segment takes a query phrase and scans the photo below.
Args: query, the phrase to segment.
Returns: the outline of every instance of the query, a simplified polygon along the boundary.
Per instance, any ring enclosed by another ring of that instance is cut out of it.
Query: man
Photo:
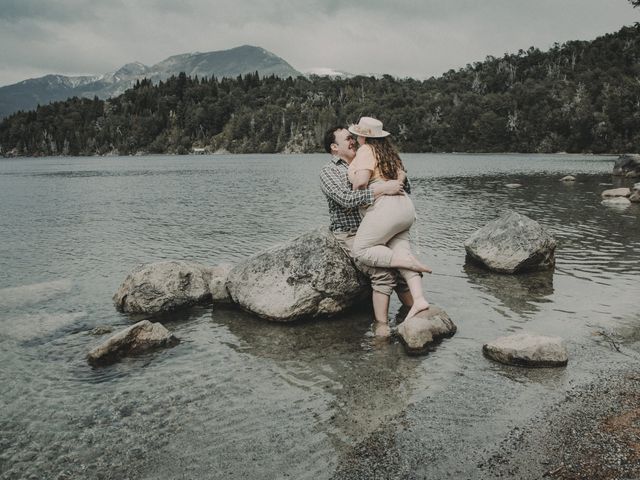
[[[321,187],[327,199],[330,213],[330,229],[345,251],[352,257],[352,248],[355,235],[361,220],[359,207],[371,205],[379,195],[397,195],[403,193],[405,185],[397,180],[373,183],[370,188],[353,191],[347,175],[348,167],[355,157],[355,142],[346,127],[338,126],[330,129],[325,133],[324,144],[325,150],[332,155],[331,161],[324,166],[320,173]],[[413,301],[404,281],[396,270],[370,267],[356,261],[356,267],[370,278],[373,292],[372,298],[376,327],[376,335],[389,336],[388,315],[390,296],[395,288],[403,304],[411,306]]]

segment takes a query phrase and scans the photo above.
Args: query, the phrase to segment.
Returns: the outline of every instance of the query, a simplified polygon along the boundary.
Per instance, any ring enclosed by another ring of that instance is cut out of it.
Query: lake
[[[239,155],[0,159],[0,478],[174,479],[178,478],[261,479],[323,479],[368,478],[374,465],[377,478],[481,478],[476,466],[494,453],[511,430],[532,420],[571,389],[615,369],[637,364],[640,352],[640,314],[638,298],[640,271],[640,204],[618,209],[601,205],[601,191],[634,183],[610,176],[614,157],[579,155],[497,155],[403,154],[419,219],[412,233],[417,253],[435,272],[423,280],[428,300],[446,310],[459,330],[424,356],[408,357],[398,341],[380,342],[371,337],[371,312],[364,307],[330,319],[286,325],[270,323],[230,307],[202,306],[158,318],[182,340],[178,346],[127,359],[109,367],[92,369],[84,359],[88,351],[108,337],[88,333],[96,326],[125,327],[150,315],[130,317],[115,310],[110,297],[136,264],[167,259],[184,259],[211,265],[233,262],[328,222],[327,206],[317,176],[328,155]],[[464,241],[472,232],[511,208],[540,222],[558,241],[554,272],[512,276],[493,274],[465,264]],[[496,364],[482,357],[482,344],[502,335],[524,331],[564,337],[570,354],[569,366],[559,369],[524,369]],[[578,177],[571,185],[558,180],[568,173]],[[390,314],[395,317],[400,305],[394,298]]]

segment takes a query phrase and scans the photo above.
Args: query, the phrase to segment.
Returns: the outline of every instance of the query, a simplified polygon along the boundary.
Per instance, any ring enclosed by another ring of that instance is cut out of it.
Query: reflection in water
[[[233,349],[260,358],[275,360],[282,368],[280,374],[283,380],[294,387],[319,391],[328,397],[328,410],[314,427],[329,435],[337,448],[341,449],[343,445],[353,445],[377,430],[385,420],[398,414],[406,409],[411,392],[416,367],[420,362],[404,355],[402,345],[396,340],[377,341],[371,334],[371,318],[367,308],[363,314],[357,311],[322,321],[299,322],[282,324],[263,320],[241,310],[228,307],[214,307],[212,321],[217,325],[224,325],[238,340],[228,345]]]
[[[546,298],[554,293],[553,284],[553,270],[518,274],[512,275],[492,272],[474,264],[468,262],[463,268],[472,287],[492,295],[501,302],[500,306],[504,306],[520,315],[529,316],[539,310],[539,303],[551,301]]]

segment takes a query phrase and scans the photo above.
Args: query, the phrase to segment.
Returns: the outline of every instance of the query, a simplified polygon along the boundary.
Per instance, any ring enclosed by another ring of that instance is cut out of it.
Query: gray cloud
[[[172,0],[60,0],[56,1],[0,0],[0,85],[48,73],[104,73],[131,61],[153,64],[173,54],[195,51],[221,50],[244,44],[259,45],[282,57],[299,70],[321,67],[330,67],[357,73],[389,73],[400,76],[428,77],[484,59],[487,54],[497,56],[533,45],[546,50],[552,43],[575,39],[590,39],[640,19],[640,13],[623,0],[539,0],[535,2],[520,0],[499,0],[443,2],[439,0],[353,0],[348,2],[332,0],[186,0],[179,2]]]

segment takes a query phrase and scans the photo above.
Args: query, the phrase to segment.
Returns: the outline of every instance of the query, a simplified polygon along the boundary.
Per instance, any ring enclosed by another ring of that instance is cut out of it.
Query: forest
[[[423,80],[408,78],[355,76],[350,78],[309,77],[285,78],[259,76],[256,72],[234,78],[191,78],[181,74],[158,84],[142,79],[122,95],[107,100],[79,98],[39,106],[35,111],[17,112],[0,122],[0,154],[7,156],[138,154],[170,153],[185,154],[194,151],[243,153],[320,152],[324,130],[334,125],[354,123],[363,115],[380,118],[402,152],[534,152],[615,153],[640,151],[640,24],[588,41],[570,41],[543,51],[533,47],[497,58],[493,57]]]

